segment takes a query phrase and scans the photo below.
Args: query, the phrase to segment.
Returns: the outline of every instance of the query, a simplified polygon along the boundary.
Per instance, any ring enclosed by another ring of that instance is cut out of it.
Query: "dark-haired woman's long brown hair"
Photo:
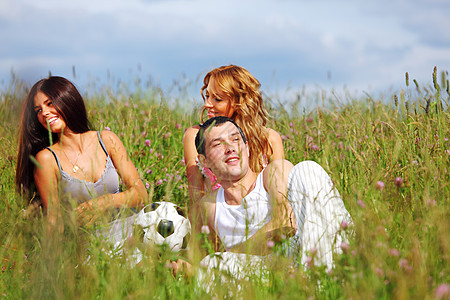
[[[30,90],[24,105],[20,125],[19,148],[17,161],[15,182],[18,192],[28,198],[34,191],[33,180],[33,171],[35,166],[30,157],[34,157],[39,151],[58,141],[58,135],[50,132],[39,123],[34,107],[34,100],[37,93],[42,92],[51,100],[55,108],[64,120],[68,127],[75,133],[82,133],[90,130],[90,125],[87,116],[85,105],[82,97],[75,86],[68,80],[62,77],[52,76],[51,77],[39,80]]]

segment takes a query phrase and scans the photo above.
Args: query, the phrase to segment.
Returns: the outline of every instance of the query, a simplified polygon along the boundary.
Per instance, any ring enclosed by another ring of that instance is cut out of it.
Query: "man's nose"
[[[229,143],[225,143],[225,151],[228,155],[228,153],[236,152],[236,150],[234,146],[235,145],[233,145]]]

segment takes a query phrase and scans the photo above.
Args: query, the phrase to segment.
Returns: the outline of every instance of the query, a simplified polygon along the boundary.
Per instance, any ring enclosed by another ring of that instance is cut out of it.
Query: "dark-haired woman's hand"
[[[99,210],[96,204],[95,206],[92,201],[86,201],[88,202],[81,203],[75,210],[77,221],[80,226],[89,226],[93,224],[98,218],[99,214]]]

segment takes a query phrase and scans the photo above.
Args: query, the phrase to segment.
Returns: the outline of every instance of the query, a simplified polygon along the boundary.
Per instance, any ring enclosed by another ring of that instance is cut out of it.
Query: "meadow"
[[[332,91],[319,90],[314,94],[299,93],[296,101],[281,106],[275,98],[265,98],[271,117],[270,126],[282,135],[287,159],[294,163],[304,160],[315,160],[328,171],[353,219],[354,225],[342,229],[351,232],[350,242],[340,245],[344,253],[336,257],[336,266],[331,272],[315,266],[294,267],[282,256],[270,266],[268,274],[238,281],[212,282],[209,291],[201,288],[196,280],[196,272],[174,276],[165,262],[176,254],[149,255],[136,267],[127,262],[127,251],[120,255],[107,255],[102,240],[95,240],[87,247],[88,234],[67,222],[64,234],[58,242],[43,237],[45,217],[25,217],[23,213],[27,199],[23,199],[16,193],[14,185],[20,114],[29,87],[12,75],[11,82],[0,91],[0,296],[9,299],[125,299],[143,298],[174,299],[219,299],[223,298],[276,299],[450,299],[450,209],[450,124],[448,71],[440,73],[434,68],[431,85],[422,85],[406,75],[405,84],[399,92],[372,98],[369,94],[355,98],[349,95],[337,97]],[[165,200],[174,202],[187,210],[189,200],[183,159],[182,138],[185,129],[199,121],[198,109],[185,109],[182,98],[168,100],[155,86],[143,89],[111,88],[106,87],[84,94],[93,127],[97,130],[111,129],[121,138],[149,193],[148,202]],[[194,263],[199,261],[204,244],[202,235],[193,237],[190,252],[181,254]],[[301,103],[309,103],[312,109],[305,111],[299,109]],[[89,263],[85,262],[88,251]]]

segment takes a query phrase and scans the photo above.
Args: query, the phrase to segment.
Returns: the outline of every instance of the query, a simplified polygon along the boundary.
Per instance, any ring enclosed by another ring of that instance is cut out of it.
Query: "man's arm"
[[[256,233],[245,242],[233,248],[231,251],[236,252],[242,252],[259,255],[266,255],[270,253],[272,243],[268,241],[278,242],[285,238],[292,236],[296,233],[297,229],[294,215],[291,207],[287,199],[287,186],[289,173],[293,166],[289,161],[282,159],[274,161],[268,165],[264,171],[263,176],[264,187],[270,196],[271,210],[272,215],[271,220]]]

